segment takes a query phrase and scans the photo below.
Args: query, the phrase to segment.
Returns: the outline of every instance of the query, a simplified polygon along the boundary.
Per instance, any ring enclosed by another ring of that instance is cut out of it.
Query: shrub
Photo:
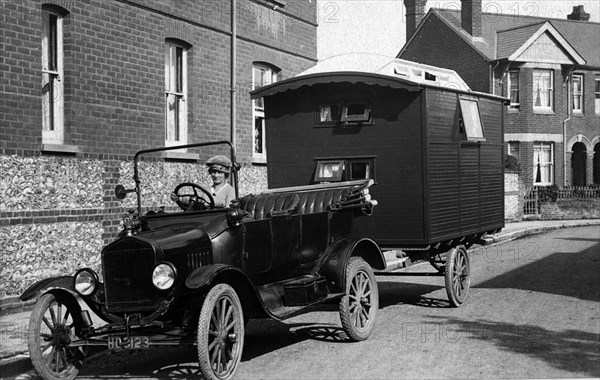
[[[537,187],[538,191],[538,193],[539,201],[543,203],[552,202],[556,202],[558,197],[558,186],[554,185],[549,185],[551,186],[541,186]]]
[[[504,163],[506,172],[507,171],[516,172],[520,172],[521,170],[520,165],[517,158],[514,156],[510,155],[506,155],[505,157],[505,161]]]

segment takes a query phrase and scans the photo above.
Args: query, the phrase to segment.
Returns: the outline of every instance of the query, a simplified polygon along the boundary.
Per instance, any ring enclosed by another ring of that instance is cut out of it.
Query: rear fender
[[[318,272],[329,280],[330,291],[334,293],[343,293],[346,289],[346,269],[350,257],[362,257],[372,268],[383,271],[386,267],[386,262],[383,253],[376,243],[372,240],[367,238],[359,239],[354,239],[344,238],[335,243],[330,252],[326,256],[324,263],[320,266]]]
[[[203,295],[214,285],[221,283],[225,283],[233,287],[240,299],[243,309],[245,315],[249,317],[263,317],[270,315],[261,299],[257,290],[248,276],[238,268],[222,264],[216,264],[214,265],[205,266],[195,269],[187,278],[185,284],[187,288],[199,295]]]

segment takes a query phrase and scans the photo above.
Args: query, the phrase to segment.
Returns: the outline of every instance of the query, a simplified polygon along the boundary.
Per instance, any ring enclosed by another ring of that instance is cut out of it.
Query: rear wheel
[[[378,286],[371,268],[361,257],[351,257],[346,268],[346,294],[341,300],[339,304],[339,310],[341,322],[344,329],[349,338],[354,341],[359,341],[366,340],[371,334],[375,325],[375,320],[379,304]]]
[[[70,347],[71,341],[76,338],[75,331],[79,328],[81,309],[73,297],[56,295],[48,292],[38,300],[34,307],[30,318],[28,336],[28,346],[32,363],[38,375],[47,380],[62,379],[60,380],[76,378],[84,356],[80,347]]]
[[[198,325],[198,354],[200,369],[205,379],[223,380],[232,378],[241,359],[244,340],[244,318],[240,300],[233,288],[226,284],[218,284],[209,291],[201,309]]]
[[[452,249],[448,255],[445,266],[445,282],[447,294],[451,305],[455,307],[460,307],[466,300],[468,296],[470,285],[470,264],[468,254],[466,248],[462,245]]]

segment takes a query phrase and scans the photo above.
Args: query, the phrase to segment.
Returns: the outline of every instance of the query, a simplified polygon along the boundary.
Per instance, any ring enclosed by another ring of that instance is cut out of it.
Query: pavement
[[[29,358],[27,344],[27,333],[30,315],[33,303],[22,303],[16,296],[0,301],[0,379],[10,378],[22,373],[30,371],[32,367]],[[579,220],[558,220],[509,222],[500,232],[486,237],[487,245],[505,242],[529,235],[541,233],[552,230],[563,228],[586,226],[600,226],[600,219],[583,219]],[[387,262],[387,271],[403,268],[403,259],[397,257],[395,251],[385,251],[384,255]],[[474,246],[472,250],[478,247]]]

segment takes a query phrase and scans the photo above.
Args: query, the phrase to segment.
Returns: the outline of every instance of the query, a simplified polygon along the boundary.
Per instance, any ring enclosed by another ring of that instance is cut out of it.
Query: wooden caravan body
[[[372,217],[359,219],[354,227],[363,236],[372,237],[381,247],[411,250],[427,250],[433,247],[450,246],[464,239],[479,240],[483,234],[501,229],[504,224],[503,107],[506,99],[492,95],[472,92],[454,72],[395,59],[375,70],[358,69],[323,72],[316,67],[298,76],[258,89],[251,94],[253,98],[264,98],[269,188],[274,188],[370,178],[377,184],[369,190],[378,204]]]

